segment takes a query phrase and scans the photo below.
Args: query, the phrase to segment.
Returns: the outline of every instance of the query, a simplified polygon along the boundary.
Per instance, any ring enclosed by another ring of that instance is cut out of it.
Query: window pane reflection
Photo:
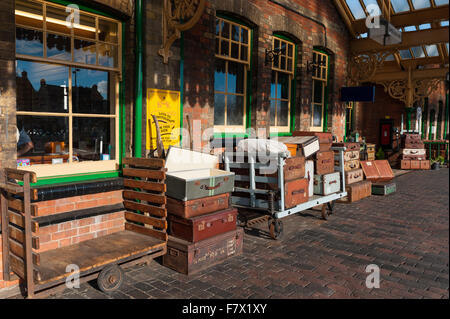
[[[71,48],[71,39],[68,37],[52,34],[47,34],[47,57],[60,60],[72,61]]]
[[[110,159],[113,161],[115,152],[114,147],[115,121],[114,119],[94,118],[83,118],[75,117],[73,120],[73,153],[79,161]]]
[[[39,31],[25,29],[17,27],[16,30],[16,54],[21,54],[33,56],[38,57],[43,57],[43,32]]]
[[[72,68],[72,81],[73,87],[72,91],[73,113],[105,114],[114,114],[114,109],[110,109],[110,90],[111,92],[109,74],[108,72],[77,68]]]

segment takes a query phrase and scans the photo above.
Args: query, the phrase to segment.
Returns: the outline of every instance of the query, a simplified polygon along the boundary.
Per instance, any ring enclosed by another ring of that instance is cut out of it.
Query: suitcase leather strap
[[[221,187],[222,186],[222,182],[220,182],[215,186],[209,186],[205,184],[201,185],[200,188],[200,189],[209,190],[207,191],[211,190],[215,190]]]

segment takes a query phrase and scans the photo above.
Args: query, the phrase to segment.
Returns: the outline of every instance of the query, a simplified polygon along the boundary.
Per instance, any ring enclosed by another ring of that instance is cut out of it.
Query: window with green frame
[[[295,98],[295,93],[293,94],[295,70],[295,63],[296,47],[295,43],[291,42],[287,38],[275,35],[273,39],[272,49],[279,54],[274,56],[272,63],[271,90],[270,99],[271,106],[270,111],[270,121],[271,133],[287,133],[291,131],[291,125],[293,120],[292,115],[292,102]]]
[[[216,24],[215,73],[214,77],[215,83],[214,90],[215,94],[214,109],[214,128],[216,133],[245,133],[248,114],[248,72],[250,69],[251,29],[243,24],[221,17],[216,17]]]
[[[313,50],[313,64],[314,68],[312,76],[313,83],[312,88],[311,118],[310,130],[315,131],[322,132],[326,123],[326,109],[328,101],[327,95],[328,91],[328,68],[329,62],[328,55],[324,52],[317,50]]]

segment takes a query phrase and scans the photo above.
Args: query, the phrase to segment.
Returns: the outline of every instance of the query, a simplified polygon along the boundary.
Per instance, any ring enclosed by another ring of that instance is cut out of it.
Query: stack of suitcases
[[[227,172],[216,169],[218,162],[218,157],[210,155],[172,147],[169,151],[166,166],[168,170],[166,183],[167,187],[167,202],[169,239],[167,253],[163,258],[163,265],[187,275],[203,270],[223,261],[228,258],[242,253],[243,243],[243,228],[237,228],[236,222],[238,211],[230,206],[230,195],[234,187],[234,173]],[[189,167],[194,169],[186,171]],[[176,162],[182,159],[182,163]]]
[[[374,144],[366,144],[367,160],[370,161],[374,161],[376,158],[376,145]]]
[[[344,153],[344,166],[346,182],[347,202],[352,203],[360,200],[367,197],[371,196],[371,190],[372,184],[369,180],[364,180],[364,173],[360,166],[360,143],[351,142],[347,143],[336,143],[332,146],[341,147],[345,147],[346,151]],[[336,153],[335,161],[338,166],[338,153]]]
[[[426,159],[426,150],[424,145],[419,134],[404,134],[402,137],[402,152],[401,169],[406,170],[430,170],[430,161]]]
[[[316,136],[319,140],[319,151],[312,155],[312,160],[307,160],[305,164],[305,175],[307,179],[309,176],[309,192],[310,196],[315,195],[320,195],[324,196],[339,192],[341,186],[340,173],[335,171],[334,166],[334,153],[331,149],[333,140],[331,133],[307,132],[302,132],[298,131],[293,133],[293,136]]]

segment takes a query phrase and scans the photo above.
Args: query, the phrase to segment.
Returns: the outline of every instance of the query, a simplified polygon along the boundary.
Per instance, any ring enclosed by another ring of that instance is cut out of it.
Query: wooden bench
[[[123,160],[124,167],[123,171],[124,179],[123,203],[125,210],[125,230],[102,237],[89,240],[74,245],[38,253],[39,239],[36,234],[40,226],[34,219],[36,215],[36,207],[31,202],[33,191],[30,184],[36,182],[36,175],[32,172],[13,169],[3,169],[0,174],[3,267],[4,280],[10,280],[11,271],[24,281],[27,298],[49,294],[58,288],[66,288],[62,284],[78,275],[81,282],[97,278],[98,287],[105,292],[113,291],[119,288],[123,281],[123,272],[119,266],[129,266],[143,261],[147,262],[166,253],[168,237],[167,233],[166,208],[165,161],[160,159],[147,159],[127,158]],[[24,185],[15,184],[12,180],[17,181]]]

